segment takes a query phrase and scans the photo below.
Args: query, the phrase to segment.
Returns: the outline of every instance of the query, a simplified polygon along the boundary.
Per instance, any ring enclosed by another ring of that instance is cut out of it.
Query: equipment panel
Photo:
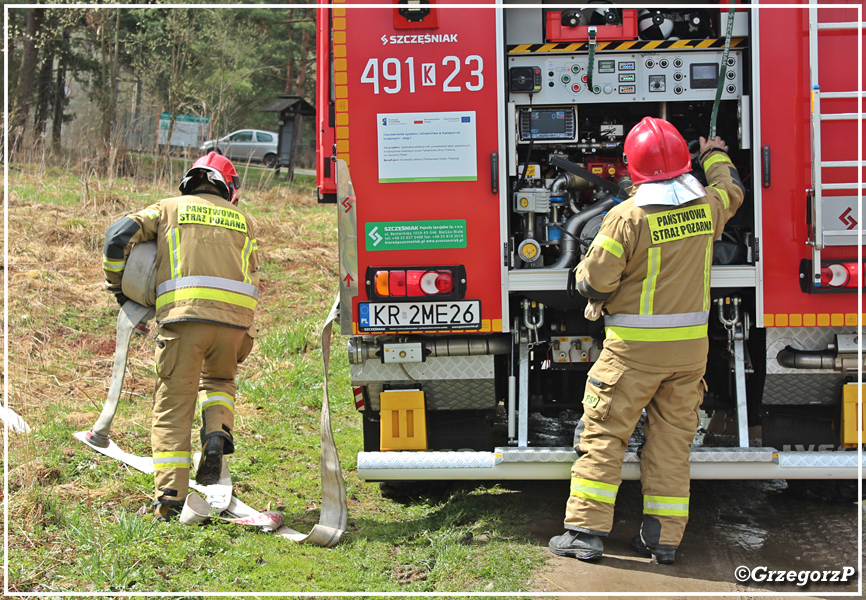
[[[589,57],[585,55],[544,55],[515,56],[508,59],[509,72],[531,72],[535,73],[534,92],[530,92],[525,88],[511,88],[511,98],[519,102],[531,94],[533,104],[591,103],[714,100],[720,72],[721,51],[683,52],[681,53],[598,54],[593,61],[592,86],[589,90]],[[742,51],[731,51],[728,58],[722,99],[739,99],[743,94]]]

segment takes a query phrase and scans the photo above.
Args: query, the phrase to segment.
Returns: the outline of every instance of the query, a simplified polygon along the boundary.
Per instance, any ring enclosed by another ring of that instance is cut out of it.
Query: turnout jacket
[[[159,324],[177,321],[206,321],[247,329],[252,326],[254,313],[257,304],[259,279],[257,245],[252,221],[236,207],[222,198],[214,186],[203,184],[192,194],[161,200],[145,209],[122,218],[108,228],[104,247],[103,266],[107,290],[113,293],[119,293],[126,260],[134,243],[157,239],[157,259],[156,319]]]
[[[702,154],[701,161],[708,180],[707,195],[677,206],[656,205],[635,206],[633,196],[638,186],[632,188],[630,198],[613,208],[606,216],[583,261],[575,268],[576,288],[581,295],[603,301],[606,338],[604,344],[626,366],[653,373],[698,370],[705,368],[708,347],[707,330],[710,305],[710,278],[714,240],[722,234],[724,226],[744,201],[744,189],[736,170],[724,150],[713,149]]]

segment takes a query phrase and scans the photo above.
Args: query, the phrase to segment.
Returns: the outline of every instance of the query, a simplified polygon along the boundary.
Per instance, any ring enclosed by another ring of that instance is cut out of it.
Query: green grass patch
[[[463,484],[420,486],[410,498],[397,500],[381,496],[378,485],[357,479],[356,455],[362,448],[361,419],[354,407],[345,338],[334,333],[331,360],[332,425],[343,467],[349,505],[349,527],[340,545],[332,549],[301,545],[256,530],[217,521],[198,526],[156,522],[151,515],[153,478],[98,454],[71,437],[93,426],[105,398],[112,367],[117,306],[102,288],[101,253],[105,228],[121,215],[176,193],[177,180],[192,161],[174,158],[162,176],[153,157],[132,156],[129,177],[104,180],[85,168],[16,164],[10,183],[9,240],[10,404],[33,427],[30,435],[9,437],[9,586],[11,592],[67,593],[208,592],[514,592],[530,589],[533,570],[543,562],[547,551],[528,535],[528,517],[538,500],[517,488]],[[235,454],[228,457],[237,496],[253,507],[283,511],[288,526],[307,533],[318,520],[321,502],[319,421],[323,390],[320,328],[337,291],[336,207],[317,204],[311,177],[298,176],[292,184],[268,170],[242,166],[242,205],[254,220],[261,251],[260,338],[238,377]],[[110,436],[123,450],[146,457],[150,454],[150,414],[153,383],[153,331],[146,337],[134,336],[120,403]],[[191,432],[194,448],[198,448],[198,416]]]

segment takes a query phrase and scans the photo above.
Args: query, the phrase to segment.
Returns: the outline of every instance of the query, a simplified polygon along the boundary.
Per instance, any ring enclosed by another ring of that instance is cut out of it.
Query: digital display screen
[[[619,70],[622,71],[634,71],[635,69],[635,62],[631,61],[629,62],[620,62],[619,65]]]
[[[598,73],[613,73],[615,70],[615,60],[600,60],[598,63]]]
[[[712,88],[716,87],[718,80],[718,64],[712,63],[698,63],[690,65],[691,88]]]
[[[534,137],[540,134],[564,134],[566,131],[566,116],[564,111],[559,110],[555,111],[545,110],[535,110],[530,112],[530,132]]]
[[[522,140],[571,140],[576,136],[575,125],[575,112],[573,108],[567,107],[551,107],[536,109],[520,109],[520,136]]]

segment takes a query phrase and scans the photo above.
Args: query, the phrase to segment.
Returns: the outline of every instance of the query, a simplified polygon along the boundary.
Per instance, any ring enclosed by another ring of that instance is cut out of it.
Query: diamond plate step
[[[712,463],[743,462],[773,462],[774,456],[778,451],[773,448],[691,448],[690,462]],[[519,448],[504,447],[496,449],[497,463],[514,463],[527,462],[536,463],[559,462],[573,462],[577,457],[575,450],[570,447],[540,448]],[[639,453],[635,451],[625,452],[624,462],[640,462]]]

